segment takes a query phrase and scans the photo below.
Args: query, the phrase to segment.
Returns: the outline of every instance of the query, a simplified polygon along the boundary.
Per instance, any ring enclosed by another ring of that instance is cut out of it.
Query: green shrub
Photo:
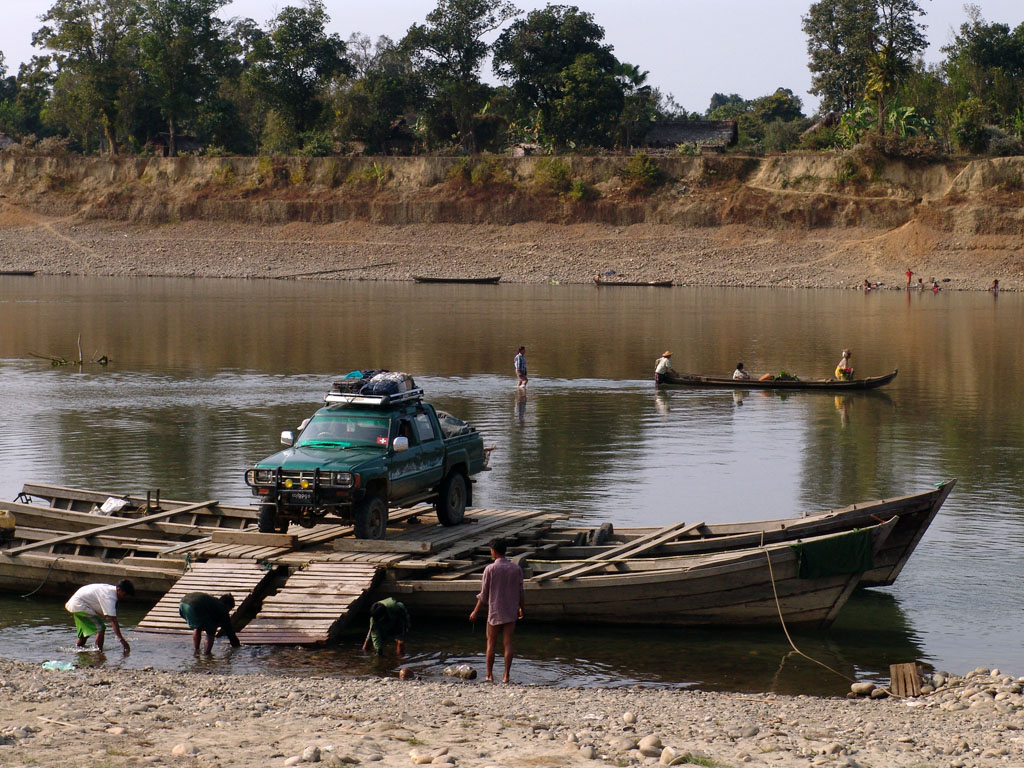
[[[312,131],[303,133],[298,137],[301,144],[298,154],[311,157],[321,157],[333,154],[333,138],[329,133],[321,131]]]
[[[958,148],[962,151],[977,154],[983,151],[986,147],[988,138],[985,129],[985,106],[978,98],[970,98],[957,105],[954,115],[953,134]]]
[[[839,135],[837,127],[822,127],[815,131],[801,136],[799,148],[814,151],[822,151],[836,148],[842,145],[842,141]]]
[[[988,147],[987,154],[994,157],[1003,157],[1024,155],[1024,141],[1015,136],[1001,136],[991,140]]]
[[[375,161],[373,163],[357,171],[353,171],[349,176],[346,181],[351,184],[362,185],[371,185],[379,190],[393,177],[393,173],[389,167]]]
[[[468,185],[471,181],[472,172],[470,163],[468,158],[464,157],[460,157],[451,167],[446,174],[446,181],[461,186]]]
[[[599,193],[595,188],[582,179],[577,179],[573,181],[567,194],[570,199],[577,202],[586,202],[599,198]]]
[[[659,166],[648,156],[644,153],[639,153],[632,156],[620,173],[620,178],[633,189],[646,191],[652,190],[665,182],[665,177]]]
[[[537,163],[534,179],[537,184],[555,193],[561,194],[570,191],[572,184],[571,170],[567,161],[562,158],[541,158]]]

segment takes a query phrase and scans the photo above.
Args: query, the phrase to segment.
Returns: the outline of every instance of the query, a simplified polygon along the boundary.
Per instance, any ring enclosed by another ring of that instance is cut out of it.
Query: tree
[[[58,0],[41,19],[47,23],[33,35],[33,45],[52,50],[61,90],[83,110],[95,115],[99,120],[110,154],[117,154],[117,134],[119,125],[122,129],[130,122],[129,109],[131,92],[138,82],[138,5],[132,0]]]
[[[1024,113],[1024,23],[1012,30],[1007,24],[987,23],[976,6],[968,6],[968,21],[960,27],[951,44],[943,48],[946,58],[943,64],[943,71],[949,82],[956,104],[972,99],[979,101],[986,120],[1015,132],[1019,132],[1018,116]],[[973,105],[972,112],[977,112],[977,105]]]
[[[359,76],[338,97],[335,107],[340,135],[365,142],[368,148],[381,153],[385,152],[395,123],[404,114],[422,103],[422,86],[406,51],[388,38],[383,36],[378,39],[375,49],[370,50],[368,37],[363,45],[362,38],[349,38],[349,51],[355,51],[354,64]]]
[[[351,73],[351,65],[345,57],[345,43],[337,34],[326,34],[325,28],[329,20],[322,0],[307,0],[303,7],[287,6],[270,22],[270,33],[252,40],[251,65],[247,74],[254,93],[287,122],[292,130],[300,133],[311,130],[322,116],[324,108],[323,95],[327,85],[334,77]]]
[[[873,32],[879,20],[874,0],[820,0],[811,5],[806,15],[802,17],[802,27],[808,39],[809,68],[812,74],[811,92],[821,97],[821,111],[844,112],[856,105],[861,99],[873,42]]]
[[[622,87],[613,74],[605,71],[594,54],[586,53],[578,56],[574,62],[561,73],[563,88],[562,96],[555,100],[550,120],[544,124],[544,130],[559,143],[578,146],[606,146],[610,144],[624,101]]]
[[[917,20],[925,14],[916,0],[820,0],[811,5],[803,20],[803,29],[808,38],[809,67],[812,73],[812,93],[821,96],[821,111],[845,111],[853,107],[868,94],[878,103],[888,103],[898,89],[902,76],[909,72],[914,60],[925,47],[924,26]]]
[[[225,71],[227,51],[224,35],[224,23],[214,15],[216,11],[227,4],[228,0],[143,0],[144,30],[140,44],[142,65],[152,98],[168,127],[168,153],[173,157],[176,153],[176,126],[195,119],[201,105],[214,97],[220,76]]]
[[[519,11],[509,0],[438,0],[438,6],[426,16],[426,24],[410,26],[402,45],[414,56],[427,84],[431,98],[435,100],[435,119],[442,123],[450,119],[458,142],[474,151],[472,126],[473,116],[485,103],[490,90],[479,81],[479,67],[491,49],[483,39],[485,35],[498,29],[508,20],[518,15]]]
[[[615,72],[618,62],[612,54],[611,46],[603,44],[604,30],[594,20],[593,15],[574,6],[550,5],[542,9],[532,11],[523,19],[515,21],[500,35],[494,46],[493,67],[495,74],[510,85],[524,115],[538,109],[542,120],[550,121],[554,102],[564,96],[564,84],[562,73],[573,64],[581,54],[591,54],[598,67],[605,72]]]

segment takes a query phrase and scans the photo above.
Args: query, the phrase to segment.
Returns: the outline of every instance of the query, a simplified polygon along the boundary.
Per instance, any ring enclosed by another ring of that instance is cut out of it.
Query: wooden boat
[[[0,276],[35,276],[38,272],[35,270],[0,270]]]
[[[527,570],[525,605],[528,618],[539,621],[677,626],[778,626],[780,613],[787,624],[823,628],[831,623],[858,584],[864,569],[862,554],[878,552],[897,525],[894,519],[854,531],[784,543],[708,554],[680,556],[667,568],[655,558],[605,556],[567,565]],[[397,597],[415,614],[463,618],[482,584],[479,572],[454,579],[403,577],[390,569],[377,592]],[[818,570],[806,564],[826,552],[833,567]],[[672,536],[672,530],[653,538]]]
[[[672,567],[674,557],[738,549],[791,541],[804,537],[846,532],[882,521],[896,520],[896,528],[876,555],[872,569],[862,575],[859,587],[889,586],[893,584],[956,483],[950,479],[929,491],[887,499],[868,501],[805,516],[738,523],[699,524],[683,534],[661,544],[647,556],[660,562],[663,567]],[[610,548],[633,542],[655,533],[658,529],[640,527],[618,529],[599,547],[585,542],[595,534],[592,530],[576,528],[555,529],[547,533],[542,544],[557,555],[559,563],[580,562],[605,552]]]
[[[670,373],[660,386],[670,386],[706,388],[753,389],[790,389],[813,390],[861,390],[881,387],[891,382],[899,374],[897,369],[888,374],[861,379],[839,380],[829,378],[823,379],[775,379],[764,381],[755,379],[735,380],[730,377],[719,377],[685,373]]]
[[[425,276],[413,275],[413,280],[418,283],[445,283],[468,284],[498,284],[501,278],[500,274],[497,276],[470,278],[438,277],[434,276]]]
[[[599,286],[615,286],[638,287],[670,287],[674,284],[672,280],[650,281],[632,281],[608,279],[599,275],[594,277],[595,284]]]
[[[926,492],[785,519],[723,524],[679,523],[661,528],[620,528],[598,544],[591,531],[559,525],[557,515],[535,511],[479,510],[471,514],[477,525],[461,530],[431,524],[432,508],[424,506],[395,513],[385,541],[363,542],[353,539],[351,526],[322,525],[294,536],[269,536],[253,531],[254,508],[131,497],[27,483],[22,501],[0,503],[18,517],[14,539],[0,544],[0,590],[64,596],[88,581],[132,578],[140,598],[156,598],[182,586],[196,568],[226,569],[225,574],[256,569],[264,591],[247,596],[247,622],[260,615],[262,602],[278,594],[261,576],[270,567],[283,579],[299,579],[298,619],[314,603],[327,638],[331,611],[316,594],[303,592],[303,583],[334,577],[304,575],[308,566],[338,569],[338,578],[353,580],[353,568],[361,568],[359,577],[376,596],[399,594],[414,608],[436,615],[463,615],[479,587],[480,574],[490,560],[485,542],[495,535],[505,538],[528,575],[528,613],[533,619],[676,625],[728,624],[755,625],[775,623],[780,607],[787,623],[821,626],[831,622],[854,587],[892,584],[955,483],[950,481]],[[812,579],[797,579],[793,546],[835,540],[858,530],[871,530],[872,561],[853,572]],[[95,509],[112,498],[128,501],[111,516],[98,516]],[[299,642],[294,636],[269,633],[260,642]],[[355,597],[341,618],[366,606]]]
[[[248,507],[232,507],[211,502],[192,504],[187,502],[128,496],[26,483],[18,502],[0,502],[0,508],[15,515],[16,526],[13,538],[0,544],[0,590],[55,596],[67,595],[89,581],[114,581],[130,577],[140,599],[163,595],[181,576],[188,561],[183,549],[221,529],[238,530],[255,523],[255,510]],[[111,497],[127,502],[116,514],[101,515],[98,508]]]

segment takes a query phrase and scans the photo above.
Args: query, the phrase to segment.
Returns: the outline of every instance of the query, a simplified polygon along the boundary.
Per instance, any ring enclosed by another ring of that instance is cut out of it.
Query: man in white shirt
[[[744,365],[742,362],[738,362],[735,370],[732,377],[735,380],[749,380],[750,376],[748,372],[744,369]]]
[[[674,372],[671,363],[672,352],[666,350],[660,358],[656,361],[655,376],[655,383],[660,384],[667,379],[668,375]]]
[[[109,619],[114,633],[121,643],[124,654],[130,653],[130,647],[121,632],[117,618],[117,603],[121,598],[134,596],[134,586],[130,580],[124,578],[117,586],[101,583],[86,585],[74,593],[64,607],[74,616],[77,633],[76,647],[84,647],[89,637],[96,635],[95,645],[96,649],[102,651],[104,642],[105,632],[104,618]]]

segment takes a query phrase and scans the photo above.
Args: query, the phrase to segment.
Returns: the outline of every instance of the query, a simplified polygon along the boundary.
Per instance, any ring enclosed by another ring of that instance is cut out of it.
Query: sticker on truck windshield
[[[388,440],[387,436],[378,436],[376,439],[377,444],[382,446],[386,446],[388,444]]]

